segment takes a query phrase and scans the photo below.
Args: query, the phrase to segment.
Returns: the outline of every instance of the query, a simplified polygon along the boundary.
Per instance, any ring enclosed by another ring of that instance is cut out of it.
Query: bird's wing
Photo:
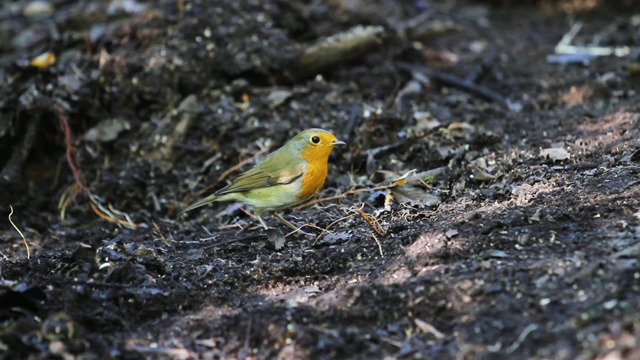
[[[230,184],[216,192],[215,195],[218,196],[235,192],[240,192],[282,184],[287,184],[292,182],[304,174],[304,161],[298,156],[293,155],[283,149],[279,149],[268,156],[254,167],[241,175]]]

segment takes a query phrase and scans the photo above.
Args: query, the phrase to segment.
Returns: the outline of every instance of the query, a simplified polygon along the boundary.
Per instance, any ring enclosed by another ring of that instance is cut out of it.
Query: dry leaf
[[[539,222],[541,221],[541,210],[539,207],[534,214],[529,219],[530,221],[534,221]]]
[[[549,148],[545,149],[540,150],[540,156],[544,158],[547,158],[553,161],[562,161],[570,158],[570,154],[566,149],[562,148]]]
[[[408,177],[413,174],[416,173],[417,170],[416,169],[412,169],[404,174],[400,177],[393,180],[392,184],[395,186],[402,186],[405,184]]]
[[[422,332],[427,334],[431,334],[437,339],[442,339],[446,336],[443,333],[438,330],[432,325],[420,319],[416,318],[414,321],[416,325]]]
[[[583,104],[590,97],[592,92],[589,86],[586,85],[578,88],[574,86],[572,86],[569,91],[563,94],[560,94],[560,101],[565,104],[567,108],[571,108]]]
[[[466,123],[452,122],[446,129],[442,129],[442,131],[452,137],[464,138],[471,134],[475,132],[476,130],[475,126],[465,122]]]
[[[411,128],[416,132],[421,132],[426,130],[430,130],[435,128],[441,126],[441,124],[438,120],[433,117],[431,113],[426,111],[422,112],[414,112],[414,117],[417,123]]]
[[[275,108],[282,104],[286,101],[291,97],[293,93],[291,91],[285,90],[275,90],[270,92],[267,98],[267,102],[269,103],[269,107],[271,108]]]
[[[274,246],[275,250],[281,250],[284,246],[285,242],[285,238],[282,232],[278,229],[275,229],[271,228],[267,230],[268,241]]]
[[[418,187],[410,186],[404,186],[400,187],[396,186],[391,188],[391,190],[396,200],[400,203],[404,203],[420,205],[425,206],[434,206],[440,203],[440,199],[439,197],[426,192],[424,189]]]
[[[489,173],[483,169],[477,166],[474,167],[474,168],[472,177],[477,180],[482,181],[487,181],[495,179],[495,176]]]
[[[450,239],[458,235],[459,234],[457,230],[454,229],[450,229],[445,232],[445,236],[449,239]]]
[[[391,211],[391,207],[394,199],[393,194],[388,188],[385,194],[384,207],[385,212],[386,211]]]
[[[326,235],[319,240],[318,243],[323,244],[334,244],[339,242],[343,242],[348,240],[351,238],[351,234],[347,232],[338,232],[336,233],[331,233]]]
[[[90,129],[84,134],[83,139],[87,141],[96,142],[109,142],[117,139],[118,134],[125,130],[129,130],[131,127],[128,121],[124,119],[120,118],[115,118],[111,119],[107,119],[102,121],[92,128]]]
[[[43,69],[47,68],[56,62],[56,55],[52,51],[48,51],[46,52],[41,54],[34,58],[30,61],[30,65],[34,66],[35,67]]]
[[[509,256],[507,253],[501,250],[493,249],[483,250],[479,255],[479,257],[484,258],[508,258]]]
[[[54,8],[53,4],[47,1],[41,0],[36,0],[28,3],[24,8],[22,12],[24,16],[30,17],[37,16],[48,15],[54,12]]]

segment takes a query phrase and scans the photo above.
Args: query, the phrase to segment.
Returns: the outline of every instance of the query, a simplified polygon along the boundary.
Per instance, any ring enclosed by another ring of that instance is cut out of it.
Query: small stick
[[[152,220],[152,222],[156,230],[159,234],[161,238],[167,247],[171,247],[171,245],[169,241],[167,240],[159,226],[157,225],[155,221]]]
[[[456,88],[476,96],[484,100],[498,103],[508,107],[507,101],[503,96],[492,90],[486,87],[478,85],[468,80],[463,79],[450,74],[444,73],[429,69],[423,66],[402,62],[395,62],[400,69],[410,72],[416,72],[425,76],[440,84]]]
[[[505,350],[507,354],[510,354],[514,352],[522,343],[530,333],[538,329],[540,325],[534,324],[530,324],[524,329],[516,341],[510,346]]]
[[[360,209],[356,209],[356,211],[369,225],[377,234],[383,237],[386,235],[380,228],[380,227],[377,221],[378,220],[373,217],[372,217],[362,210]]]
[[[312,245],[315,245],[316,243],[324,233],[330,232],[329,229],[331,227],[339,222],[347,219],[351,217],[355,216],[355,212],[351,214],[347,215],[340,218],[336,220],[331,223],[324,229],[322,229],[322,232],[317,236]]]
[[[305,227],[310,227],[321,231],[321,234],[328,231],[316,225],[312,224],[304,223],[306,224],[303,224],[292,231],[285,235],[285,237],[287,237],[297,232],[300,232],[306,235],[313,235],[300,230]]]
[[[11,224],[18,233],[19,233],[23,240],[25,247],[27,251],[27,258],[30,259],[30,248],[26,239],[22,232],[19,229],[14,223],[11,218],[12,215],[14,211],[12,206],[10,204],[10,215],[9,213],[8,219]]]
[[[372,231],[371,235],[377,244],[378,246],[379,251],[381,256],[384,257],[383,251],[381,245],[381,244],[378,239]]]
[[[300,231],[300,228],[302,227],[298,227],[294,225],[279,214],[278,214],[274,212],[273,215],[275,217],[278,219],[290,228],[294,230],[294,232]]]
[[[239,222],[235,222],[230,224],[218,226],[217,229],[218,230],[225,230],[234,228],[238,228],[242,230],[244,230],[244,228]]]
[[[308,224],[306,223],[298,227],[294,225],[279,214],[274,212],[273,215],[275,217],[281,221],[286,225],[292,229],[293,231],[284,236],[287,237],[297,232],[299,232],[305,235],[311,235],[301,230],[304,227],[309,227],[317,229],[324,232],[325,230],[313,224]]]
[[[315,199],[305,203],[292,208],[294,210],[299,210],[321,202],[343,198],[347,196],[362,192],[369,191],[374,191],[383,190],[395,186],[392,184],[390,185],[382,185],[371,188],[365,188],[353,189],[341,194],[336,195],[323,198]]]
[[[630,54],[631,50],[628,46],[614,47],[592,46],[575,46],[570,44],[580,31],[583,25],[579,20],[578,22],[574,23],[570,30],[562,38],[558,43],[554,50],[556,54],[567,54],[571,55],[576,54],[592,56],[609,56],[614,55],[618,57],[623,57]]]
[[[73,173],[74,179],[77,184],[77,192],[83,192],[86,186],[82,178],[81,171],[75,163],[74,154],[76,150],[73,144],[73,136],[69,122],[69,119],[67,113],[60,102],[54,101],[53,106],[54,110],[58,117],[59,123],[63,131],[65,139],[65,148],[66,146],[65,156],[68,164]]]
[[[250,339],[251,330],[253,322],[251,318],[250,318],[247,325],[245,332],[245,337],[243,346],[240,350],[238,354],[238,358],[241,359],[247,359],[250,352],[249,351],[249,337]]]
[[[99,203],[99,201],[93,194],[89,193],[89,204],[91,208],[99,217],[108,221],[122,225],[129,228],[136,228],[141,225],[134,223],[128,219],[128,216],[122,216],[126,219],[121,219],[116,217],[113,212],[107,209]]]

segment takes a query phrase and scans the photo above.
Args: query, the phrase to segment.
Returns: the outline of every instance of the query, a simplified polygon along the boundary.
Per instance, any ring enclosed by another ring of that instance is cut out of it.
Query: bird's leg
[[[240,210],[244,212],[246,214],[258,220],[260,224],[265,230],[269,230],[268,226],[266,224],[261,217],[261,211],[254,211],[253,213],[241,207]]]
[[[290,222],[288,221],[280,215],[274,212],[273,215],[281,221],[286,225],[292,229],[297,232],[299,232],[304,235],[313,235],[301,230],[301,228],[294,225]]]
[[[257,219],[265,230],[269,230],[268,226],[266,224],[263,220],[260,215],[256,214],[255,213],[254,217],[257,218]]]

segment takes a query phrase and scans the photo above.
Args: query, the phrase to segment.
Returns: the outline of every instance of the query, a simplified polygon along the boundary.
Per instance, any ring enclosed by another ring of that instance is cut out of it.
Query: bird
[[[241,174],[225,187],[208,196],[188,205],[179,212],[178,216],[195,209],[213,202],[222,201],[237,201],[243,203],[252,209],[256,217],[264,229],[269,229],[261,216],[263,212],[273,212],[289,208],[305,202],[320,191],[324,184],[328,174],[328,159],[335,145],[347,145],[344,141],[338,140],[336,136],[330,132],[319,128],[312,128],[300,132],[279,148],[271,153],[249,170]],[[277,216],[288,225],[292,226],[282,218]]]

